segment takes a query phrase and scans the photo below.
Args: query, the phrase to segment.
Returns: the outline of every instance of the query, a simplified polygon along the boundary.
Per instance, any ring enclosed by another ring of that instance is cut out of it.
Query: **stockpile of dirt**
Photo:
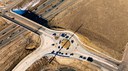
[[[21,60],[33,51],[35,50],[27,50],[26,47],[32,44],[26,40],[31,40],[29,38],[30,36],[25,37],[27,38],[23,37],[26,35],[22,36],[21,35],[21,39],[19,36],[19,39],[17,39],[12,42],[4,47],[3,46],[1,50],[0,48],[0,70],[3,71],[7,71],[5,70],[10,71],[21,61]],[[31,34],[31,35],[33,34],[29,32],[26,34]],[[40,45],[33,45],[37,47]],[[36,34],[36,38],[40,38],[37,36]]]
[[[15,37],[17,38],[15,39],[8,44],[3,47],[0,48],[0,71],[11,71],[21,60],[33,51],[38,47],[39,47],[40,43],[40,39],[38,35],[27,30],[28,31],[26,31],[18,36],[19,37]],[[5,27],[3,26],[1,26],[2,25],[3,25],[2,23],[6,24],[5,25],[9,23],[7,21],[6,23],[4,22],[0,22],[0,26],[1,27]],[[28,49],[32,49],[33,50],[28,50]],[[4,21],[6,20],[1,19]]]
[[[0,7],[4,7],[4,5],[1,1],[0,3]]]
[[[61,27],[66,29],[69,30],[75,31],[82,23],[83,25],[79,30],[77,33],[88,38],[90,42],[97,46],[99,51],[103,50],[106,51],[102,53],[104,53],[119,60],[123,59],[122,58],[123,52],[125,48],[125,46],[128,41],[128,32],[127,34],[128,28],[128,13],[127,15],[128,11],[128,1],[126,0],[81,0],[81,2],[77,3],[72,6],[69,7],[65,10],[56,16],[50,21],[50,25],[53,26]]]

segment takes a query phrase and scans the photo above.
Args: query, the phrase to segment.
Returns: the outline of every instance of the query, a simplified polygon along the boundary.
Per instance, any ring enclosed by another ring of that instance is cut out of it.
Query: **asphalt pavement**
[[[105,57],[101,57],[101,56],[91,52],[83,48],[87,47],[92,48],[87,45],[82,43],[79,39],[79,37],[72,32],[68,31],[58,31],[52,30],[40,25],[39,24],[28,19],[16,14],[11,11],[6,12],[3,16],[3,17],[7,18],[21,26],[23,26],[23,27],[32,31],[36,31],[40,36],[41,40],[41,45],[32,53],[26,57],[22,60],[21,61],[12,71],[24,71],[34,63],[34,62],[47,54],[53,54],[53,56],[57,54],[59,56],[66,56],[70,58],[73,58],[81,60],[87,61],[95,65],[101,66],[108,69],[109,70],[117,71],[116,70],[118,69],[118,65],[116,64],[120,63],[120,62],[113,60],[108,58],[108,59]],[[67,48],[67,45],[64,49],[63,47],[66,43],[63,45],[59,44],[61,43],[61,41],[65,40],[65,39],[69,41],[71,45],[70,44]],[[22,32],[18,30],[17,29],[16,33],[13,38],[16,38],[14,37],[18,34],[17,32]],[[15,6],[11,5],[13,6],[7,7],[8,8],[12,8]],[[54,52],[53,51],[58,53],[51,53]],[[11,40],[10,37],[9,40]],[[7,41],[7,39],[4,40]],[[4,11],[6,10],[5,8]],[[24,29],[23,31],[25,31]],[[109,57],[108,55],[107,57]]]

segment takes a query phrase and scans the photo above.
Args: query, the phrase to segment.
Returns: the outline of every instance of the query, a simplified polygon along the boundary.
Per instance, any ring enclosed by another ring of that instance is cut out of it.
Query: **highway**
[[[16,26],[15,24],[12,24],[10,25],[6,28],[0,32],[0,39],[2,37],[10,31],[15,30],[13,28],[17,27]]]
[[[43,4],[36,8],[38,9],[35,11],[38,15],[39,13],[43,8],[48,6],[49,5],[56,0],[47,0],[46,2],[42,3]]]
[[[1,31],[10,25],[11,24],[9,24],[6,22],[1,22],[4,24],[1,24],[0,28],[0,32]]]
[[[29,10],[34,11],[38,8],[36,7],[38,7],[43,4],[46,0],[40,0],[39,3],[36,4],[36,2],[33,6],[32,4],[32,7],[29,8]]]
[[[49,16],[52,16],[53,18],[53,16],[62,11],[69,6],[75,3],[75,1],[74,0],[70,1],[64,0],[49,0],[45,1],[47,0],[41,0],[43,1],[39,1],[41,2],[37,4],[38,1],[34,3],[33,2],[33,1],[26,5],[28,6],[24,6],[23,10],[24,9],[27,9],[32,11],[46,19],[49,18]],[[33,3],[35,6],[30,5]],[[42,4],[41,5],[41,3],[42,3]],[[63,7],[60,7],[61,6]],[[34,7],[34,8],[33,9],[33,7]],[[51,18],[51,17],[50,17],[50,18]]]
[[[41,1],[39,0],[34,0],[24,6],[22,9],[22,10],[26,10],[31,7],[35,5]]]
[[[41,12],[39,14],[43,17],[45,16],[43,15],[49,14],[51,11],[52,13],[54,9],[59,7],[61,5],[65,3],[66,2],[68,1],[66,1],[62,0],[64,1],[60,0],[55,0],[55,1],[48,5],[45,6],[47,7],[49,7],[43,10],[41,8]]]
[[[8,12],[3,16],[9,19],[14,22],[18,23],[18,24],[23,26],[24,27],[28,28],[32,31],[35,32],[39,31],[37,30],[41,28],[41,25],[37,24],[36,24],[32,21],[23,17],[24,16],[21,16],[11,11],[9,12]],[[26,23],[27,24],[22,24],[22,23]],[[32,23],[34,24],[31,24]]]
[[[53,41],[54,40],[55,42],[55,36],[52,34],[56,33],[56,37],[58,34],[58,36],[62,34],[63,33],[65,33],[70,37],[73,33],[69,31],[56,31],[48,29],[40,25],[39,25],[36,23],[25,18],[23,18],[23,17],[18,15],[11,12],[8,12],[4,15],[8,15],[7,16],[15,18],[15,19],[12,20],[16,20],[22,23],[22,24],[23,25],[19,24],[20,25],[22,26],[22,25],[27,26],[28,29],[30,29],[30,28],[34,30],[39,31],[37,32],[41,35],[40,36],[46,35],[45,36],[50,37],[54,38],[49,41]],[[117,70],[117,64],[120,62],[115,61],[114,63],[114,60],[110,60],[102,57],[103,58],[99,57],[100,56],[89,52],[88,50],[87,52],[89,53],[82,53],[86,51],[85,49],[84,49],[85,51],[78,51],[81,52],[76,54],[80,54],[86,57],[89,57],[84,55],[90,54],[88,55],[91,56],[93,58],[95,66],[97,63],[98,65],[101,64],[100,66],[108,67],[113,70]],[[85,45],[81,42],[79,40],[77,36],[76,35],[73,37],[75,42],[76,40],[78,44],[79,42],[79,45],[83,48],[85,47]],[[26,62],[26,57],[24,61],[22,61],[20,62],[23,62],[23,65],[22,63],[19,63],[17,68],[17,65],[16,68],[13,70],[16,71],[19,69],[20,71],[19,67],[22,67],[22,65],[24,66],[24,62],[25,60]],[[63,38],[56,40],[56,41],[60,42],[58,41],[65,39]],[[65,52],[68,52],[64,50],[66,49],[61,50]],[[90,47],[88,46],[86,44],[86,48],[87,47]],[[73,50],[73,48],[69,48],[72,50]],[[76,48],[79,50],[80,50],[80,48]],[[69,52],[73,52],[74,51],[69,51],[68,49]],[[74,47],[76,46],[75,44]],[[81,60],[80,57],[79,59]],[[41,43],[43,43],[42,41]],[[52,42],[51,44],[53,44]],[[43,49],[42,51],[44,51]],[[36,53],[35,51],[34,53]],[[38,55],[37,53],[36,55]],[[44,55],[43,53],[42,55]],[[75,56],[74,58],[76,58]],[[21,66],[19,66],[20,64]]]
[[[57,4],[59,5],[52,10],[53,11],[47,12],[43,14],[42,15],[43,18],[50,19],[54,17],[54,16],[62,11],[75,3],[75,0],[70,1],[72,0],[69,1],[67,0],[63,2],[59,4]],[[68,4],[65,4],[66,3]]]
[[[90,62],[91,63],[98,66],[103,67],[109,70],[116,71],[118,70],[118,66],[120,63],[120,61],[118,61],[110,57],[99,52],[99,54],[93,53],[83,48],[87,47],[85,48],[91,48],[91,47],[87,45],[82,43],[79,39],[79,37],[72,32],[68,31],[58,31],[52,30],[40,25],[39,24],[32,21],[26,18],[24,18],[24,17],[12,12],[13,11],[9,11],[7,12],[2,15],[3,17],[8,19],[19,25],[36,33],[39,35],[40,35],[41,43],[41,44],[37,49],[22,60],[21,61],[12,71],[25,71],[27,69],[36,61],[47,54],[52,54],[54,56],[56,53],[59,56],[67,56],[67,57],[81,60]],[[68,45],[64,45],[63,42],[66,42],[63,40],[69,41],[69,44],[65,43]],[[92,48],[94,51],[98,52],[98,51]],[[3,9],[4,12],[7,9]],[[6,41],[7,41],[7,39],[3,39]],[[62,48],[62,49],[60,52],[59,50]],[[14,36],[13,39],[15,36],[14,34]],[[11,6],[10,8],[12,8]],[[19,32],[18,30],[17,32]],[[11,40],[10,38],[9,40]],[[99,55],[100,54],[102,55]]]
[[[11,22],[11,24],[9,25],[4,29],[0,32],[0,48],[4,46],[13,40],[15,40],[17,36],[18,36],[27,30],[21,26],[18,25]]]

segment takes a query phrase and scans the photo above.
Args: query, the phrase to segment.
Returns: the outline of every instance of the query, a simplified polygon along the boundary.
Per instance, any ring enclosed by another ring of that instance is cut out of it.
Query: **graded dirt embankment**
[[[88,38],[90,42],[97,46],[99,51],[104,50],[103,53],[104,53],[113,57],[119,60],[123,59],[122,58],[123,52],[125,48],[125,46],[128,41],[128,5],[128,1],[126,0],[79,0],[82,1],[75,4],[74,5],[69,7],[65,10],[53,18],[50,22],[51,22],[50,24],[51,26],[55,26],[65,28],[65,29],[75,31],[82,23],[83,25],[79,30],[77,33]]]
[[[46,58],[48,57],[44,57],[38,60],[27,69],[26,71],[100,71],[100,69],[98,67],[94,66],[89,63],[82,61],[79,60],[66,58],[62,57],[58,57],[55,59],[50,63],[49,64],[49,59]]]

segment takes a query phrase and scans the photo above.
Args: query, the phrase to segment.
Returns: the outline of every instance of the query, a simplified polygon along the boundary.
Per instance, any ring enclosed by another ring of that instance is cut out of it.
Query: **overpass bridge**
[[[35,22],[24,17],[13,12],[12,12],[11,8],[15,7],[13,5],[9,5],[11,6],[3,8],[1,10],[1,16],[12,21],[13,22],[17,23],[19,25],[24,27],[29,30],[38,34],[39,36],[40,34],[41,44],[37,49],[22,60],[21,61],[12,71],[24,71],[34,63],[34,62],[47,54],[54,56],[59,55],[57,56],[62,56],[70,58],[73,58],[85,61],[87,61],[95,65],[102,67],[106,69],[108,69],[108,71],[112,70],[113,71],[117,71],[119,68],[119,64],[120,66],[121,61],[119,61],[110,57],[105,55],[98,51],[85,44],[84,44],[80,41],[78,36],[74,33],[69,31],[57,31],[49,29]],[[91,52],[83,48],[85,48],[85,47],[89,48],[99,53],[99,54]],[[20,2],[16,2],[17,5]]]

